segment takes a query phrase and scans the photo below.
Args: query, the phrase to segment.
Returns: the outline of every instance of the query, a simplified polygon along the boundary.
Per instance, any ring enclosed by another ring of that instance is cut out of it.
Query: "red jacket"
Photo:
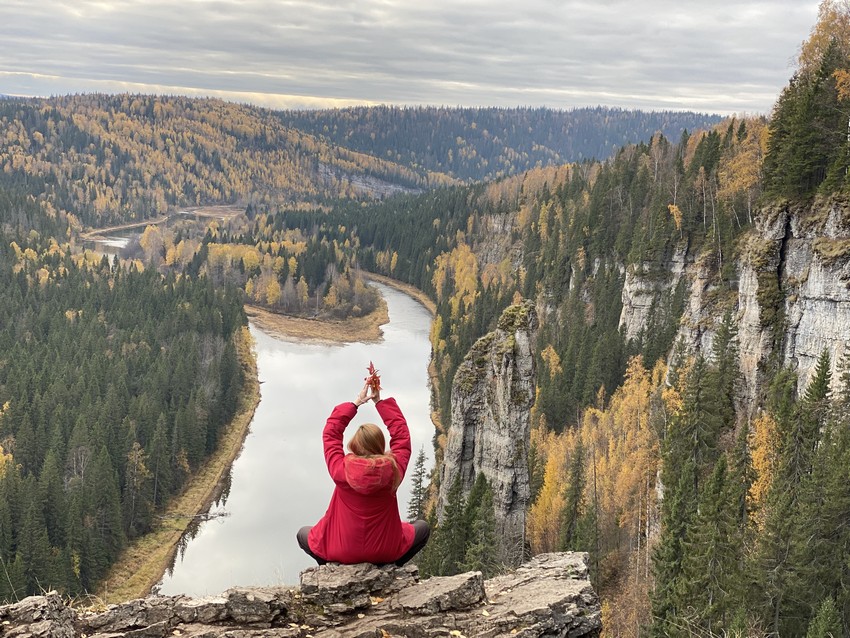
[[[328,561],[350,564],[363,562],[380,563],[395,562],[411,548],[414,537],[414,528],[400,519],[391,463],[343,453],[343,432],[357,411],[356,405],[349,402],[336,406],[326,423],[323,434],[324,453],[329,472],[336,485],[327,511],[320,521],[310,530],[308,541],[311,551]],[[390,433],[390,448],[403,479],[411,455],[410,435],[406,422],[394,398],[387,398],[376,403],[377,410]]]

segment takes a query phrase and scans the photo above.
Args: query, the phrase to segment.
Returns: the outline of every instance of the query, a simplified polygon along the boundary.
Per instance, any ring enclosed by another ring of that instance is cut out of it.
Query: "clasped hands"
[[[371,385],[367,382],[361,390],[357,397],[353,402],[358,407],[371,400],[376,403],[380,401],[380,390],[374,390]]]

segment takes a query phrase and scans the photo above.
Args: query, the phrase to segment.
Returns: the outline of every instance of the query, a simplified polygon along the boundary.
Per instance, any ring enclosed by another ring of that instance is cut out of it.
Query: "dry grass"
[[[292,341],[307,341],[321,343],[376,342],[382,340],[383,332],[380,327],[389,322],[386,302],[381,298],[377,308],[371,313],[363,317],[339,320],[312,319],[293,317],[274,313],[259,307],[246,305],[246,312],[251,320],[267,333],[282,339]]]
[[[107,603],[117,602],[145,596],[161,579],[166,570],[172,563],[180,538],[196,516],[207,509],[216,497],[223,479],[238,456],[260,398],[256,361],[253,354],[250,334],[245,328],[238,342],[238,351],[247,383],[236,416],[223,433],[217,450],[193,477],[182,493],[174,498],[158,520],[153,531],[131,542],[101,584],[97,596]]]
[[[833,265],[840,261],[846,260],[850,252],[850,239],[843,238],[837,239],[833,239],[826,237],[820,237],[814,240],[813,245],[814,250],[821,258],[826,265]]]

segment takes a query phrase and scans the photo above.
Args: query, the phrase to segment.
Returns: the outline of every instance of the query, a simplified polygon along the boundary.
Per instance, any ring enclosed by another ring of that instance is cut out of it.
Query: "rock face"
[[[537,318],[532,302],[527,301],[508,307],[500,318],[496,330],[478,340],[458,368],[452,388],[451,420],[441,473],[438,516],[442,516],[449,489],[459,475],[463,492],[468,494],[479,473],[483,473],[493,490],[496,525],[496,535],[500,540],[499,559],[507,565],[518,565],[524,544],[525,514],[530,496],[528,464],[528,451],[530,427],[530,412],[535,396],[536,375],[533,349],[536,338]]]
[[[839,380],[838,368],[850,342],[850,203],[833,201],[819,203],[809,209],[784,207],[766,211],[758,221],[756,234],[740,267],[739,303],[741,310],[739,336],[742,369],[750,392],[753,396],[758,389],[762,367],[779,343],[783,346],[779,354],[783,363],[796,369],[799,381],[798,388],[801,393],[812,379],[818,358],[825,349],[831,354],[833,384],[837,387]],[[781,340],[772,339],[771,315],[781,323]],[[774,287],[778,288],[773,306],[767,302]]]
[[[850,342],[850,202],[834,199],[815,203],[809,207],[781,206],[762,210],[755,220],[755,227],[741,241],[737,291],[719,290],[713,283],[705,263],[678,255],[662,268],[664,274],[647,276],[641,268],[628,270],[622,296],[623,306],[620,323],[628,337],[634,337],[647,327],[650,307],[659,302],[661,294],[683,277],[688,284],[689,294],[677,336],[692,353],[699,350],[710,356],[714,335],[725,309],[731,305],[738,329],[740,367],[745,383],[745,397],[751,407],[761,394],[766,364],[775,354],[781,363],[797,370],[800,394],[811,379],[819,356],[826,349],[831,356],[833,384],[837,387],[839,377],[838,368]]]
[[[661,294],[676,287],[685,272],[686,262],[685,246],[678,248],[670,260],[659,268],[646,263],[641,263],[626,269],[622,295],[622,308],[619,322],[627,340],[635,339],[649,324],[650,316],[659,302]]]
[[[14,605],[0,606],[0,634],[13,638],[108,638],[163,638],[170,636],[217,638],[277,637],[282,638],[332,638],[464,636],[487,638],[514,636],[529,638],[548,636],[573,637],[598,636],[602,627],[599,601],[587,578],[586,553],[564,553],[539,555],[513,572],[484,582],[479,571],[419,582],[416,567],[331,564],[303,571],[300,588],[234,588],[217,597],[197,599],[153,596],[113,606],[102,612],[79,612],[67,606],[56,592],[30,598]]]

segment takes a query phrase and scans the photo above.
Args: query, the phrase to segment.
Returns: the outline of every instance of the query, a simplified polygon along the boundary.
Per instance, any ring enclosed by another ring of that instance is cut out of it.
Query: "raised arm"
[[[409,430],[405,419],[394,398],[388,398],[376,402],[376,408],[390,434],[390,448],[396,460],[402,479],[406,471],[411,455],[411,443]]]
[[[357,412],[357,406],[352,402],[347,402],[336,406],[327,420],[323,433],[324,454],[330,476],[335,482],[344,483],[345,477],[343,460],[345,455],[343,445],[343,438],[344,430]]]

